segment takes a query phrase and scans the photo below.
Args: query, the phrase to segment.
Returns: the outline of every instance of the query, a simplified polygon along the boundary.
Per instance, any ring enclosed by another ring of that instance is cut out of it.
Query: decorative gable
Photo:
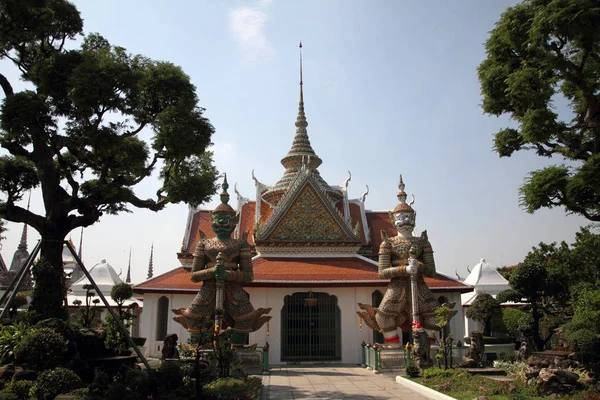
[[[346,221],[323,189],[319,185],[312,175],[310,168],[306,168],[297,176],[295,181],[264,225],[256,234],[256,241],[281,242],[358,242],[360,239]]]
[[[299,194],[296,200],[288,210],[270,236],[270,239],[287,241],[292,240],[325,241],[338,241],[346,239],[346,235],[331,213],[319,198],[312,187],[307,184]]]

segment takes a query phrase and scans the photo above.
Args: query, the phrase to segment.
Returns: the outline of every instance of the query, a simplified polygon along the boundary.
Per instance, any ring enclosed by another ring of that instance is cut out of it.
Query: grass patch
[[[497,381],[477,375],[471,375],[465,370],[458,369],[446,371],[442,374],[426,374],[426,377],[408,378],[413,381],[460,400],[471,400],[479,396],[485,396],[490,400],[538,400],[547,399],[547,397],[537,395],[535,386],[529,386],[518,381],[508,382],[503,382]],[[561,396],[560,399],[577,400],[582,400],[586,399],[586,392],[579,392],[568,396]]]

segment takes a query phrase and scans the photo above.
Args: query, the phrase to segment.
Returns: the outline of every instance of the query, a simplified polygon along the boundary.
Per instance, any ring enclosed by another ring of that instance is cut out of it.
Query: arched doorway
[[[296,293],[284,297],[284,305],[281,311],[282,328],[281,333],[282,352],[281,361],[297,362],[304,361],[310,362],[321,361],[341,361],[341,314],[337,301],[337,297],[323,292],[314,292],[310,291]]]

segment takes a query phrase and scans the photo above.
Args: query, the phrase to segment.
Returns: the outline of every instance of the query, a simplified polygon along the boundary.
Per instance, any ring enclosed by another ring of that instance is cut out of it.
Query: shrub
[[[0,393],[0,400],[20,400],[15,394],[7,390],[1,390]]]
[[[181,363],[177,361],[169,361],[167,362],[162,362],[157,370],[157,378],[161,385],[165,387],[168,390],[172,390],[177,388],[182,385],[183,377],[183,373],[181,369]]]
[[[33,381],[25,380],[20,380],[18,381],[10,382],[7,384],[5,389],[15,394],[16,398],[25,400],[29,398],[30,391],[34,383]]]
[[[29,325],[22,321],[9,325],[3,326],[0,331],[0,364],[3,365],[14,362],[14,352],[15,348],[23,339],[29,329]]]
[[[580,329],[571,333],[567,337],[567,343],[571,349],[579,353],[592,355],[598,352],[598,347],[599,342],[596,334],[592,331],[588,329]]]
[[[127,387],[132,391],[140,396],[145,399],[149,393],[149,379],[148,375],[146,371],[138,370],[129,370],[125,379]]]
[[[530,314],[515,308],[503,308],[502,311],[502,317],[504,325],[509,333],[515,337],[530,328],[532,322],[532,318]]]
[[[262,384],[260,379],[255,377],[244,379],[230,378],[220,378],[203,387],[203,394],[210,398],[221,400],[225,400],[243,398],[254,398],[259,393]]]
[[[445,370],[441,368],[428,368],[423,371],[423,378],[425,379],[427,378],[431,378],[439,376],[444,377],[448,377],[453,375],[457,372],[453,369],[445,369]]]
[[[69,324],[63,320],[56,318],[50,318],[39,321],[35,324],[34,328],[48,328],[60,334],[66,341],[72,341],[75,337],[75,332],[73,328]]]
[[[406,368],[406,375],[412,378],[418,377],[420,373],[420,371],[416,364],[411,362],[411,363],[408,364]]]
[[[71,391],[65,394],[58,395],[55,400],[79,400],[88,398],[89,393],[88,388],[83,388],[77,389],[73,391]]]
[[[57,395],[70,392],[81,387],[82,383],[81,379],[72,371],[66,368],[60,367],[55,368],[55,369],[42,372],[36,381],[32,389],[32,393],[39,399],[50,400],[54,399]]]
[[[67,343],[60,334],[49,328],[37,328],[29,331],[24,337],[22,341],[17,345],[14,351],[15,362],[21,364],[27,365],[32,368],[39,371],[55,367],[62,361],[67,348]]]

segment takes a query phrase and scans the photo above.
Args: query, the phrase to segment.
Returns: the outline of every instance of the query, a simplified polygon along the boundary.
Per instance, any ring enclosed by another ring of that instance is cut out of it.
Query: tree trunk
[[[543,351],[544,349],[545,341],[541,337],[539,330],[539,322],[541,318],[538,308],[537,303],[537,299],[531,299],[532,309],[532,322],[533,338],[537,351]]]
[[[33,294],[33,306],[36,313],[40,319],[55,318],[68,319],[68,313],[65,305],[66,297],[65,276],[63,266],[62,254],[65,235],[52,235],[42,234],[41,249],[41,259],[34,265],[33,272],[35,283]]]

